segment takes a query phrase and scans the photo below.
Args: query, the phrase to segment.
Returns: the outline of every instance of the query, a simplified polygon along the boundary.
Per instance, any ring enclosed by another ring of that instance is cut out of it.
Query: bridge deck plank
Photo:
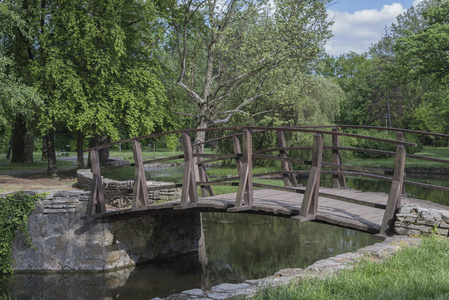
[[[254,189],[254,204],[249,207],[235,208],[236,193],[233,193],[202,198],[194,205],[184,207],[180,205],[180,201],[172,201],[160,204],[151,205],[147,208],[119,210],[115,209],[98,215],[87,216],[86,219],[91,219],[105,217],[123,216],[129,213],[149,213],[153,215],[160,213],[170,213],[170,210],[179,212],[185,209],[200,211],[264,214],[275,215],[283,217],[297,217],[299,214],[304,194],[284,191],[265,189]],[[378,233],[380,229],[384,213],[383,209],[351,203],[330,198],[331,195],[374,203],[378,205],[386,205],[388,198],[387,193],[363,192],[358,190],[344,189],[336,189],[320,187],[320,193],[329,195],[328,197],[320,195],[318,203],[318,210],[315,221],[327,223],[372,233]],[[411,198],[403,197],[402,204],[418,204],[423,207],[429,208],[448,209],[446,206]]]

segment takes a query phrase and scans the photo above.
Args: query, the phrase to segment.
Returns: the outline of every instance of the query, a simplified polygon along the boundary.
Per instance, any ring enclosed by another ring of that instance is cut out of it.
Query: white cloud
[[[416,0],[413,2],[413,6],[415,7],[420,3],[424,1],[425,0]]]
[[[381,38],[386,26],[390,26],[395,21],[397,16],[405,11],[404,7],[398,3],[394,3],[390,5],[384,5],[381,10],[375,9],[356,11],[352,14],[346,12],[328,11],[330,18],[335,21],[334,25],[330,28],[335,36],[326,44],[326,52],[331,55],[337,56],[350,51],[361,53],[368,51],[371,44],[375,43]],[[414,4],[419,2],[423,0],[416,0]]]

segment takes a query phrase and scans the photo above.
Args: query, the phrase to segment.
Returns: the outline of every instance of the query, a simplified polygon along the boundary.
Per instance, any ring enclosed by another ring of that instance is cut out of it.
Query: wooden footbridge
[[[396,211],[403,204],[419,204],[420,200],[405,197],[404,184],[417,185],[422,187],[449,191],[449,188],[407,181],[404,172],[406,158],[427,160],[449,164],[449,160],[406,154],[406,146],[416,147],[416,144],[405,141],[405,134],[430,135],[447,138],[447,135],[409,130],[390,128],[388,130],[397,132],[397,139],[393,140],[353,134],[342,130],[359,128],[378,130],[387,130],[382,127],[352,126],[332,126],[294,127],[233,127],[214,129],[194,129],[156,134],[119,141],[89,149],[93,175],[93,186],[86,219],[120,217],[131,217],[138,212],[154,215],[179,213],[196,211],[203,212],[217,212],[265,214],[291,218],[298,221],[317,221],[382,235],[391,234]],[[133,148],[135,172],[132,194],[132,207],[127,209],[106,209],[100,166],[97,150],[126,142],[132,142]],[[182,184],[152,188],[147,188],[144,165],[164,161],[184,159],[184,172]],[[183,155],[155,159],[143,161],[139,140],[164,136],[171,134],[181,135]],[[389,170],[353,166],[342,164],[341,151],[353,151],[394,156],[394,164]],[[347,188],[345,176],[359,176],[392,182],[389,194],[357,191]],[[210,180],[207,174],[206,166],[217,161],[234,159],[239,176],[215,180]],[[395,151],[383,151],[371,149],[345,147],[340,145],[340,136],[361,139],[367,139],[379,143],[387,143],[395,145]],[[182,187],[181,200],[152,205],[148,199],[148,191],[169,187]],[[281,170],[274,172],[253,174],[253,164],[255,160],[272,160],[281,162]],[[210,154],[203,153],[204,145],[224,140],[233,147],[233,153]],[[199,131],[210,133],[238,131],[230,135],[212,139],[192,145],[190,135]],[[294,145],[287,146],[286,135],[298,134],[311,136],[312,146],[299,147]],[[283,177],[284,186],[276,186],[253,182],[253,178],[278,175]],[[271,138],[277,144],[263,149],[253,149],[253,135],[263,134],[264,143]],[[232,194],[214,195],[213,186],[217,185],[238,186],[237,192]],[[326,188],[320,186],[320,179],[322,174],[331,174],[334,187]],[[308,176],[307,184],[303,186],[297,184],[296,175]],[[295,152],[311,152],[311,159],[307,160]],[[294,170],[292,166],[309,165],[308,170]],[[438,204],[420,202],[423,206],[438,207]],[[330,162],[325,162],[323,157],[329,158]],[[329,141],[325,141],[325,137],[330,137]],[[328,155],[322,155],[328,150]]]

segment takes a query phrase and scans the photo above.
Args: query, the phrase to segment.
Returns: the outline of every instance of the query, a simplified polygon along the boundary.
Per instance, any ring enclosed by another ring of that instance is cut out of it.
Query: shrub
[[[0,274],[7,274],[12,273],[11,262],[12,245],[15,236],[15,232],[18,230],[23,233],[29,245],[32,247],[31,240],[28,233],[28,217],[35,207],[35,202],[42,198],[43,194],[38,194],[30,195],[23,192],[18,192],[13,194],[9,194],[4,198],[0,198]]]

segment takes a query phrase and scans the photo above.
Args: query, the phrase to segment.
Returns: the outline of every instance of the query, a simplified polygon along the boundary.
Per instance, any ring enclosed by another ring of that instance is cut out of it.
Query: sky
[[[328,16],[335,22],[331,29],[334,36],[326,45],[326,52],[331,55],[336,56],[352,51],[358,53],[362,53],[368,51],[370,46],[380,40],[385,31],[385,27],[390,27],[393,22],[396,22],[396,17],[412,6],[424,0],[336,0],[335,3],[328,7]]]

